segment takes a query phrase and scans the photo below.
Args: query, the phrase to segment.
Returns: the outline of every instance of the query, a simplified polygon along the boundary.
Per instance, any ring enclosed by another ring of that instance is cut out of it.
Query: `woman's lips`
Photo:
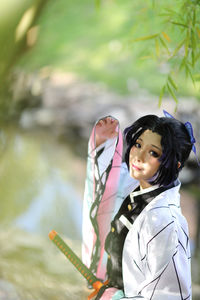
[[[136,166],[137,165],[132,164],[132,167],[137,170],[140,171],[142,169]]]

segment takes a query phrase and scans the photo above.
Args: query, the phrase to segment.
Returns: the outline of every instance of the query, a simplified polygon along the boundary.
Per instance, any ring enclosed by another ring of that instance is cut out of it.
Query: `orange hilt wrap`
[[[104,282],[104,283],[99,280],[87,267],[73,251],[63,240],[57,233],[57,232],[53,230],[49,233],[49,237],[53,242],[59,249],[81,274],[95,290],[89,297],[88,295],[88,300],[92,299],[98,292],[100,288],[108,283],[108,281]]]

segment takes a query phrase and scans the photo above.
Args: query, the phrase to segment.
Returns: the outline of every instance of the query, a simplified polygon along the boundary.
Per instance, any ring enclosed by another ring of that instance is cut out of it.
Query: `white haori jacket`
[[[129,231],[126,237],[124,245],[122,262],[124,289],[125,297],[120,299],[167,300],[191,300],[191,274],[190,265],[191,259],[187,223],[181,212],[180,205],[180,195],[179,193],[180,185],[179,181],[176,186],[160,194],[151,201],[144,209],[137,218],[131,227],[129,226]]]

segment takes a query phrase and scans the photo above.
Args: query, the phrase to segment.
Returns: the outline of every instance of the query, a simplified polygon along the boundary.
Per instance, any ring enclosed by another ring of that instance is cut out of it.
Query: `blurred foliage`
[[[161,95],[168,91],[177,102],[177,95],[192,95],[198,97],[200,84],[198,71],[200,66],[198,60],[199,44],[199,2],[172,0],[151,1],[147,0],[139,1],[128,0],[124,1],[115,0],[97,1],[92,2],[88,0],[83,2],[79,0],[71,1],[58,0],[49,4],[39,21],[40,28],[37,42],[35,46],[21,61],[19,66],[29,71],[34,71],[47,66],[51,69],[60,69],[77,73],[87,79],[101,82],[121,93],[138,93],[140,88],[144,88],[158,95],[162,86],[163,87]],[[194,22],[190,25],[183,26],[178,24],[188,24],[190,20]],[[194,80],[186,80],[184,72],[188,76]],[[141,38],[143,42],[137,43]],[[194,9],[196,18],[194,21]],[[178,85],[180,89],[176,92]]]
[[[153,0],[153,5],[155,12],[156,10],[157,15],[162,17],[164,26],[164,29],[158,28],[158,33],[136,39],[133,41],[141,41],[153,39],[155,42],[155,50],[152,55],[157,57],[158,61],[161,59],[169,63],[170,68],[164,85],[160,94],[159,105],[161,105],[162,98],[166,90],[167,90],[177,104],[178,102],[176,95],[178,88],[178,86],[174,78],[176,78],[180,72],[184,72],[192,81],[195,87],[195,82],[200,80],[199,64],[200,52],[200,0],[194,0],[176,1],[174,6],[171,5],[170,1],[166,2]]]
[[[10,115],[14,115],[18,109],[23,109],[11,100],[13,93],[10,89],[10,82],[15,79],[11,70],[24,70],[28,72],[43,72],[59,69],[69,72],[74,72],[86,79],[101,82],[120,93],[140,93],[144,89],[160,96],[160,103],[164,94],[168,92],[177,103],[177,96],[183,95],[199,97],[200,80],[199,45],[200,36],[199,9],[199,1],[186,0],[182,1],[178,0],[148,0],[138,1],[102,0],[86,1],[76,0],[72,1],[59,0],[55,1],[41,0],[22,0],[16,1],[12,0],[4,1],[0,4],[1,17],[0,24],[0,41],[2,46],[0,50],[0,73],[1,83],[0,119],[4,119]],[[192,80],[186,80],[185,75],[189,77]]]
[[[13,106],[11,99],[10,82],[12,80],[10,71],[17,61],[34,42],[34,38],[36,38],[36,33],[37,29],[35,26],[36,21],[42,10],[47,1],[48,0],[17,0],[19,1],[11,0],[3,0],[0,4],[0,42],[1,46],[0,51],[0,78],[1,82],[0,91],[0,119],[3,120],[7,119],[11,115],[13,115],[13,110],[17,108]]]

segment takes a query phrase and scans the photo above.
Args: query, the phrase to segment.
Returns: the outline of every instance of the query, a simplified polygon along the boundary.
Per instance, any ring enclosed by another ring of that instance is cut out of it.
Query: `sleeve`
[[[109,231],[111,221],[114,209],[120,174],[120,170],[122,161],[122,153],[123,141],[121,132],[118,125],[118,137],[108,140],[97,148],[95,146],[95,124],[90,138],[88,148],[87,173],[85,188],[83,207],[82,239],[82,260],[91,270],[97,277],[103,280],[105,279],[106,269],[106,255],[104,249],[104,245],[105,239]]]
[[[130,299],[157,300],[169,300],[190,299],[190,287],[191,283],[189,279],[190,275],[190,266],[188,254],[186,249],[187,245],[187,238],[180,239],[180,235],[179,231],[183,230],[177,226],[177,221],[171,214],[167,212],[169,209],[162,208],[158,209],[155,209],[147,213],[146,217],[138,233],[138,242],[141,256],[133,256],[132,259],[136,262],[138,267],[140,264],[140,270],[143,275],[143,280],[141,280],[136,288],[136,292],[132,293],[128,290],[128,295],[120,300]],[[128,279],[136,284],[137,280],[132,269],[130,274],[133,278]]]

